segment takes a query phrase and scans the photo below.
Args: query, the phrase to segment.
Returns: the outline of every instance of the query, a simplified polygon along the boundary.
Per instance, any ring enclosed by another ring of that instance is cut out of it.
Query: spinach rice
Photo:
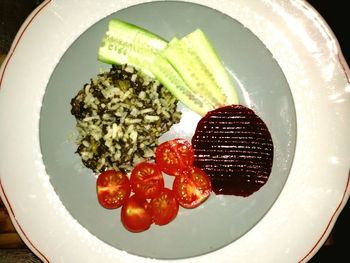
[[[96,172],[101,172],[108,169],[123,170],[129,172],[135,164],[141,161],[154,159],[154,153],[160,136],[171,128],[172,124],[180,122],[181,114],[177,109],[177,99],[164,87],[157,81],[139,73],[132,67],[125,65],[121,66],[113,65],[109,72],[100,73],[96,79],[91,79],[90,83],[86,84],[71,101],[71,112],[75,117],[77,122],[76,126],[78,131],[77,144],[77,152],[80,156],[85,166]]]

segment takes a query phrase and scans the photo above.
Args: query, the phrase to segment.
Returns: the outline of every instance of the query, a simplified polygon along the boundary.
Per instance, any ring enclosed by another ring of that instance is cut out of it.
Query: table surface
[[[0,0],[0,65],[6,56],[13,39],[19,28],[31,11],[43,1],[41,0]],[[0,199],[0,262],[9,263],[16,262],[41,262],[34,254],[33,255],[22,241],[13,226],[5,208]],[[314,6],[330,26],[338,39],[344,55],[349,65],[350,59],[350,45],[348,37],[348,29],[345,28],[347,24],[345,11],[348,9],[345,7],[346,1],[338,1],[335,5],[333,1],[319,0],[309,0],[308,2]],[[347,249],[346,244],[343,240],[349,236],[349,228],[347,225],[350,220],[350,204],[349,201],[347,205],[340,215],[330,236],[322,248],[311,260],[312,263],[336,261],[347,254]]]

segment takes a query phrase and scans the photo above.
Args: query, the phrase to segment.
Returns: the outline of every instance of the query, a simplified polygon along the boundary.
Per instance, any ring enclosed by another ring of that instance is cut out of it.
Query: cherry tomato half
[[[196,167],[193,167],[190,172],[180,175],[176,177],[173,183],[173,190],[176,198],[181,206],[185,208],[194,208],[198,206],[206,200],[209,196],[212,190],[211,181],[208,175],[202,170]]]
[[[158,196],[150,201],[150,209],[153,219],[154,223],[158,225],[163,225],[167,224],[173,220],[177,215],[179,208],[179,204],[175,197],[173,191],[167,188],[163,188]]]
[[[113,170],[109,170],[100,174],[97,179],[96,184],[96,188],[98,200],[100,204],[104,207],[108,209],[114,209],[120,207],[126,200],[129,196],[131,191],[130,183],[128,178],[125,173],[118,171]]]
[[[136,195],[132,195],[123,205],[121,211],[121,220],[123,224],[126,229],[132,232],[141,232],[146,230],[150,228],[151,224],[153,223],[152,216],[149,210],[149,204],[147,200],[141,198]]]
[[[130,179],[131,186],[136,195],[144,199],[156,197],[164,186],[164,179],[161,171],[155,163],[143,162],[136,165],[131,174]]]
[[[162,171],[170,175],[177,175],[182,173],[192,167],[194,162],[194,152],[192,147],[190,143],[185,139],[177,138],[163,143],[158,146],[156,150],[156,162],[159,166]]]

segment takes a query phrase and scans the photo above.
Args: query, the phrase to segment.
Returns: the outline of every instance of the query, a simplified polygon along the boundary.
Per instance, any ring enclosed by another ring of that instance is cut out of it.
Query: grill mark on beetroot
[[[195,155],[195,165],[205,171],[211,177],[212,181],[213,191],[217,194],[223,194],[243,196],[248,196],[260,189],[267,181],[271,172],[273,160],[273,144],[270,132],[264,122],[255,114],[253,110],[241,105],[230,105],[209,112],[198,124],[195,134],[192,139],[192,143]]]

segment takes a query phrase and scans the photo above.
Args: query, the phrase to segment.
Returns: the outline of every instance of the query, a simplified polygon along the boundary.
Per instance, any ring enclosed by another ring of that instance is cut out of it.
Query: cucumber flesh
[[[113,19],[109,21],[108,30],[103,37],[98,52],[98,60],[110,64],[129,64],[142,71],[147,74],[151,74],[149,68],[153,62],[157,53],[167,46],[167,42],[157,35],[137,26],[117,19]]]
[[[176,97],[188,107],[201,115],[205,115],[209,111],[222,106],[232,104],[238,104],[238,97],[230,78],[214,49],[203,32],[199,29],[180,39],[174,38],[169,44],[159,36],[145,29],[129,23],[116,19],[111,19],[108,25],[108,30],[103,37],[98,52],[98,59],[102,62],[110,64],[128,64],[133,66],[137,69],[150,76],[155,77]]]
[[[214,80],[214,81],[224,95],[225,96],[224,105],[238,104],[239,102],[238,96],[235,88],[229,75],[217,53],[205,34],[202,30],[198,29],[191,33],[181,39],[181,41],[184,45],[188,47],[190,53],[203,63],[201,65],[205,71],[211,75],[207,77],[209,77]]]
[[[184,81],[178,73],[167,60],[160,56],[159,55],[151,66],[151,71],[158,80],[177,98],[185,105],[192,110],[203,116],[208,112],[215,109],[200,93],[196,93],[191,90]]]
[[[200,61],[193,51],[192,51],[180,40],[174,37],[170,42],[166,48],[161,52],[162,56],[165,57],[181,76],[193,92],[203,94],[216,108],[224,105],[225,97],[221,90],[210,76],[209,71],[208,73],[205,66],[204,66],[202,61]]]

